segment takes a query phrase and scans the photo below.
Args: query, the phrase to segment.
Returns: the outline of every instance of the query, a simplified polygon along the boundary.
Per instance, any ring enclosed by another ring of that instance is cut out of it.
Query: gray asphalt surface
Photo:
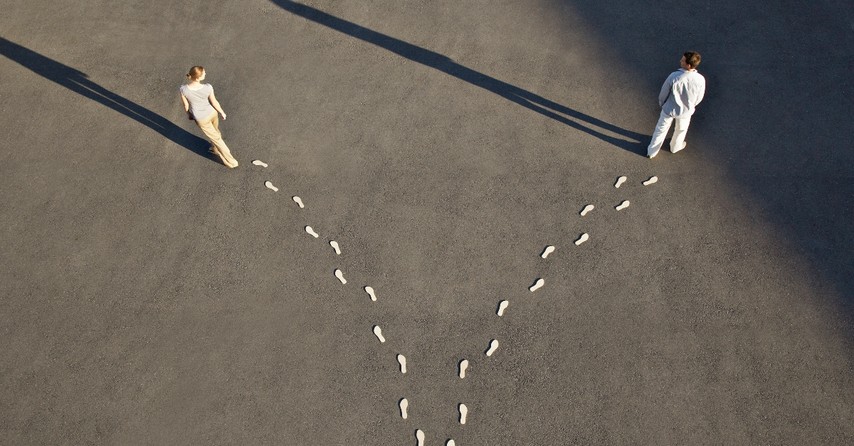
[[[830,0],[752,5],[742,2],[650,1],[375,1],[363,2],[260,0],[210,3],[0,0],[0,185],[3,195],[0,211],[0,441],[4,444],[213,444],[364,445],[416,444],[415,429],[423,429],[429,446],[454,439],[457,445],[663,444],[851,444],[854,440],[854,261],[854,166],[851,79],[854,15],[850,2]],[[642,154],[657,117],[656,93],[687,48],[701,51],[709,91],[690,127],[687,150],[647,160]],[[230,171],[207,155],[207,144],[182,111],[176,92],[188,67],[203,64],[229,118],[220,125],[241,167]],[[458,424],[457,404],[469,407],[468,424]],[[465,380],[456,375],[462,358],[472,362]],[[407,355],[408,374],[399,373],[396,354]],[[410,401],[408,420],[399,416],[398,400]],[[483,354],[492,338],[502,343],[492,357]],[[501,299],[511,301],[504,317],[494,314]],[[380,343],[370,330],[379,324],[388,342]],[[547,244],[558,247],[546,260],[538,256]],[[547,283],[533,294],[527,289],[539,277]],[[578,212],[589,202],[597,208],[584,218]],[[334,238],[343,248],[338,257],[327,243]],[[338,267],[349,281],[345,286],[332,275]],[[307,224],[322,236],[315,240],[302,230]],[[619,190],[612,186],[621,174],[629,179]],[[361,288],[374,287],[376,303]],[[590,241],[572,244],[585,231]],[[641,186],[653,174],[659,183]],[[613,210],[625,198],[630,208]]]

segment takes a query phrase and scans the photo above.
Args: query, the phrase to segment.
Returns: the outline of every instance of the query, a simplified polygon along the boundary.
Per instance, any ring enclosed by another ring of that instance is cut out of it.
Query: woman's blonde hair
[[[186,75],[189,80],[191,81],[195,81],[199,79],[204,71],[204,67],[200,66],[193,66],[189,71],[187,75]]]

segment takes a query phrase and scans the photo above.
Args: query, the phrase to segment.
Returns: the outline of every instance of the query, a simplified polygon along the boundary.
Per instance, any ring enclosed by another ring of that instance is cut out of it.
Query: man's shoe
[[[671,147],[671,153],[676,153],[679,151],[683,150],[687,146],[687,142],[684,142],[684,140],[682,146],[678,149],[672,149]]]

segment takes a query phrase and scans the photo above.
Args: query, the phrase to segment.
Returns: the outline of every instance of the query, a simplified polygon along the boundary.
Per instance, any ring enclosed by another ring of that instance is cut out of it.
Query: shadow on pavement
[[[1,37],[0,38],[0,54],[16,62],[37,74],[67,88],[72,91],[112,109],[148,127],[177,144],[205,158],[217,162],[208,151],[209,143],[203,139],[192,134],[163,117],[117,94],[110,91],[88,79],[86,74]]]
[[[645,155],[648,136],[630,131],[559,104],[528,91],[461,65],[443,55],[361,26],[306,5],[287,0],[271,0],[274,4],[291,13],[350,36],[375,45],[405,58],[435,69],[496,94],[510,101],[623,149],[639,155]],[[608,135],[590,126],[599,128],[631,139],[632,141]]]
[[[711,7],[708,2],[696,0],[669,2],[667,9],[657,3],[622,0],[607,2],[564,0],[557,3],[572,8],[621,58],[622,66],[654,95],[683,50],[696,49],[705,57],[700,69],[708,81],[707,93],[689,135],[715,151],[701,156],[725,168],[731,184],[743,191],[753,210],[751,218],[761,215],[779,240],[789,242],[810,270],[817,296],[833,296],[835,307],[850,321],[854,316],[854,265],[852,261],[854,224],[853,152],[851,148],[852,104],[851,50],[854,40],[849,24],[854,23],[850,2],[834,1],[800,5],[723,2]],[[652,29],[667,29],[666,33],[657,33],[655,42],[648,37]],[[657,116],[649,116],[650,129]],[[854,338],[854,328],[849,328],[848,336]]]

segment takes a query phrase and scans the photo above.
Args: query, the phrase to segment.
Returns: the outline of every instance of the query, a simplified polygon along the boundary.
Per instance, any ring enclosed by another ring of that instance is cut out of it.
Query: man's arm
[[[701,78],[702,80],[701,84],[701,88],[699,89],[699,93],[697,97],[697,104],[698,104],[703,100],[706,86],[705,78]]]
[[[671,94],[672,90],[673,79],[673,74],[671,74],[665,81],[662,86],[658,98],[659,102],[659,106],[662,107],[667,100]]]

